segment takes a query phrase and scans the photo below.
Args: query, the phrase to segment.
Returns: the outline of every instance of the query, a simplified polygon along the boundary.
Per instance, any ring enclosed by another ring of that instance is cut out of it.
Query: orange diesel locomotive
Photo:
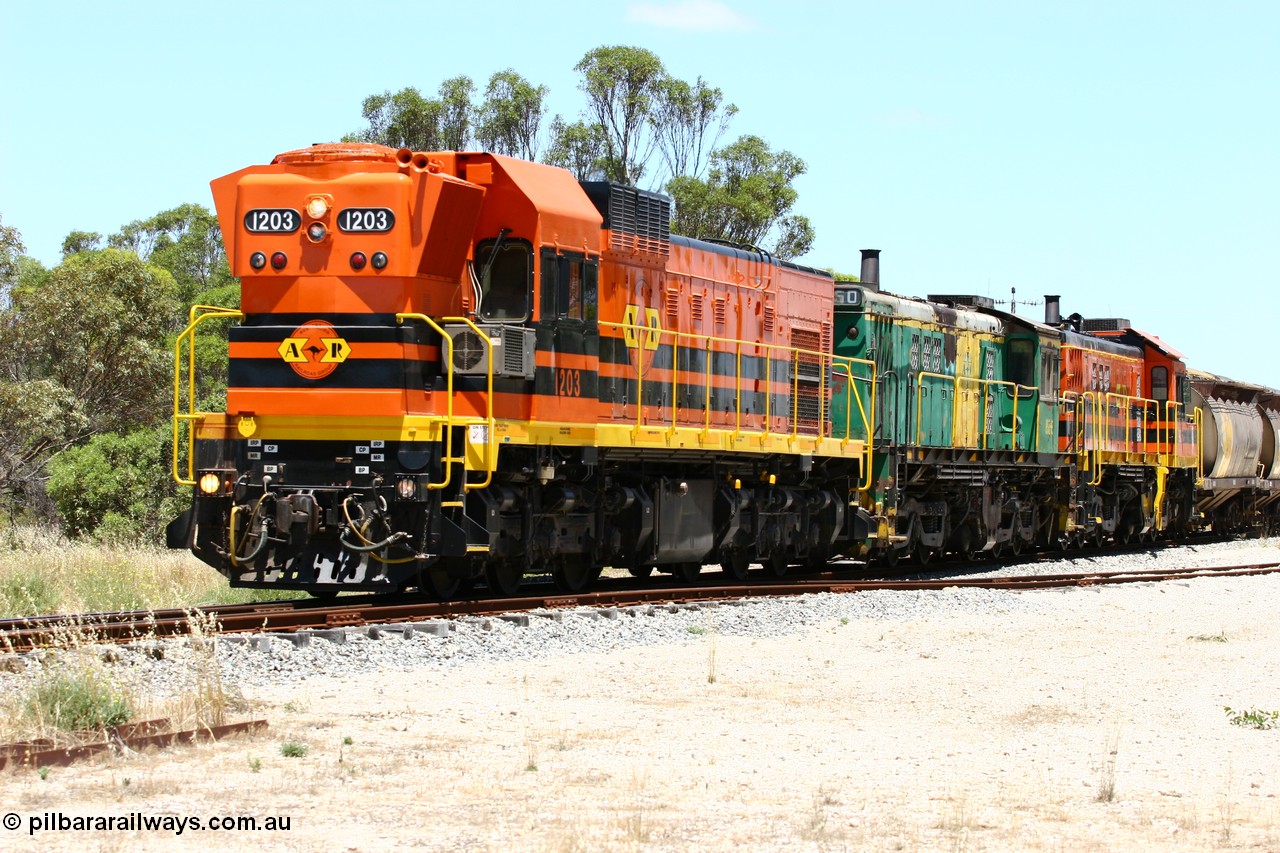
[[[833,280],[824,272],[777,261],[761,251],[671,236],[667,198],[616,184],[578,182],[561,169],[485,153],[421,153],[362,143],[303,148],[213,181],[213,194],[232,272],[243,284],[239,312],[197,306],[181,339],[175,387],[175,477],[196,488],[193,507],[169,526],[169,545],[189,548],[239,586],[294,588],[320,593],[419,587],[447,597],[482,577],[493,590],[512,594],[527,574],[551,575],[564,590],[582,590],[609,564],[642,576],[657,569],[690,581],[710,561],[739,578],[757,561],[782,574],[791,563],[818,564],[866,539],[870,521],[855,499],[869,466],[872,369],[869,362],[832,356]],[[196,411],[191,349],[202,322],[231,318],[226,412]],[[841,379],[841,427],[832,427],[832,377]]]

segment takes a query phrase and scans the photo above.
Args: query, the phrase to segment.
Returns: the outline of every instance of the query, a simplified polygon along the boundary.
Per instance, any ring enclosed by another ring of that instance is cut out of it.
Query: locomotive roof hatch
[[[1089,324],[1100,321],[1085,320],[1085,332],[1094,334],[1098,336],[1120,341],[1135,346],[1148,346],[1172,358],[1181,360],[1185,358],[1184,354],[1172,347],[1155,335],[1133,327],[1129,325],[1127,320],[1117,321],[1126,324],[1117,328],[1103,329],[1090,329]]]
[[[927,301],[948,305],[953,307],[962,306],[991,309],[995,307],[995,302],[993,298],[979,295],[943,295],[931,294],[927,296]]]

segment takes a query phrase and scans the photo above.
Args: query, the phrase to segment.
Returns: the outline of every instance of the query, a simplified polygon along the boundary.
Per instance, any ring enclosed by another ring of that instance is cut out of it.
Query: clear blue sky
[[[538,6],[500,1],[480,4],[308,2],[81,2],[14,3],[0,32],[0,217],[21,232],[30,254],[50,266],[59,260],[61,240],[72,230],[108,232],[184,202],[211,205],[208,180],[311,142],[330,141],[362,126],[359,104],[366,94],[415,86],[432,95],[442,79],[466,73],[482,87],[491,73],[509,67],[551,90],[551,109],[573,119],[582,105],[573,66],[592,47],[624,43],[654,50],[673,74],[691,80],[701,75],[741,109],[726,139],[752,132],[806,160],[797,210],[813,219],[818,241],[804,262],[856,273],[860,247],[881,248],[885,288],[909,295],[967,292],[1039,300],[1044,293],[1061,293],[1063,313],[1123,317],[1165,339],[1203,369],[1280,388],[1276,315],[1280,230],[1280,4],[1130,0],[920,2],[693,0],[606,3],[571,0]]]

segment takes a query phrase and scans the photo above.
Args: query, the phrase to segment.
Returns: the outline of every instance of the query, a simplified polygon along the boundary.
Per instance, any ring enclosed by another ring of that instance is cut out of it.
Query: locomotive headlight
[[[314,219],[320,219],[329,211],[329,201],[323,196],[312,196],[307,201],[305,210],[308,216]]]
[[[416,496],[417,490],[417,482],[415,477],[401,477],[397,479],[396,490],[398,497],[403,500],[411,500]]]
[[[323,223],[319,222],[313,222],[307,229],[307,235],[310,240],[315,243],[322,242],[326,236],[326,229]]]
[[[222,487],[222,479],[216,472],[206,472],[199,477],[198,486],[201,492],[206,495],[213,495],[218,493]]]

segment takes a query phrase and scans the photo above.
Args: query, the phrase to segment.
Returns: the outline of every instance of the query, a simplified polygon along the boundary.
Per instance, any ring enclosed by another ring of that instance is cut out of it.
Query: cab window
[[[1035,348],[1032,341],[1023,339],[1017,339],[1009,341],[1008,352],[1008,359],[1006,365],[1006,379],[1023,387],[1034,387],[1038,384],[1035,372],[1034,355]]]
[[[532,259],[530,246],[522,241],[502,241],[490,240],[477,246],[475,268],[478,277],[481,296],[478,315],[485,320],[522,321],[528,318],[532,277]]]
[[[542,257],[542,320],[563,319],[584,321],[592,324],[596,322],[598,310],[598,260],[571,253],[558,254],[551,250],[544,250]]]
[[[1162,402],[1167,402],[1169,398],[1168,368],[1164,366],[1156,366],[1151,369],[1151,388],[1153,399]]]

